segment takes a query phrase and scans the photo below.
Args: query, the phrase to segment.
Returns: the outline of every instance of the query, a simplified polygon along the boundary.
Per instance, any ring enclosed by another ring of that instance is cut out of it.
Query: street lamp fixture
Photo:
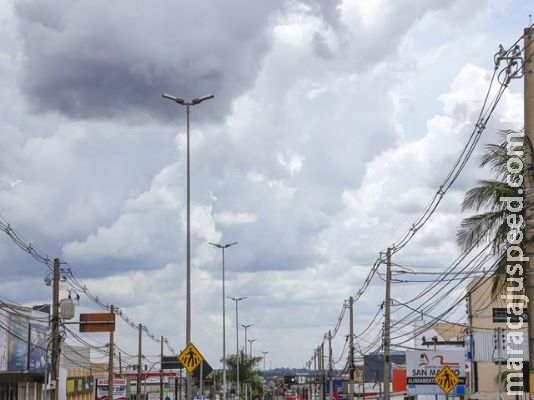
[[[190,209],[190,154],[190,106],[199,104],[204,101],[214,98],[214,96],[210,95],[199,98],[196,98],[188,102],[178,97],[167,94],[163,94],[162,97],[169,100],[173,101],[178,104],[186,107],[186,116],[187,156],[187,217],[186,262],[187,266],[186,291],[186,347],[191,341],[191,262],[190,217],[191,214]],[[187,400],[192,400],[192,389],[191,374],[187,373]]]

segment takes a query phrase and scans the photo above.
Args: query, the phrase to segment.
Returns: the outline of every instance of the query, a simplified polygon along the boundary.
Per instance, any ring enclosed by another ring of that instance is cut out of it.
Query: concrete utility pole
[[[314,363],[314,379],[313,388],[314,398],[317,398],[317,381],[318,377],[317,372],[317,357],[318,349],[315,349],[314,354],[314,359],[313,357]]]
[[[141,400],[141,379],[142,357],[142,324],[138,324],[138,356],[137,375],[136,396],[136,400]]]
[[[163,400],[163,366],[162,362],[164,354],[163,356],[163,352],[164,338],[165,337],[161,336],[160,343],[160,400]]]
[[[526,138],[525,142],[527,147],[524,149],[525,163],[523,171],[525,175],[523,186],[524,187],[525,219],[526,257],[529,257],[526,263],[526,294],[530,301],[528,303],[528,319],[529,355],[530,359],[529,368],[529,379],[532,383],[534,379],[534,322],[534,281],[534,242],[532,239],[534,235],[534,211],[531,206],[534,202],[534,178],[533,169],[534,163],[531,146],[534,141],[534,66],[533,57],[534,59],[534,29],[530,27],[525,29],[524,35],[524,127]],[[530,384],[530,399],[534,391],[534,385]]]
[[[324,358],[324,342],[323,340],[319,349],[320,353],[319,361],[320,365],[321,385],[321,400],[325,400],[325,392],[326,394],[325,385],[325,379]]]
[[[51,392],[50,400],[58,400],[58,383],[59,373],[60,347],[61,346],[59,328],[60,323],[59,308],[59,296],[60,274],[60,262],[59,258],[54,258],[53,279],[53,291],[52,314],[52,378],[51,382],[53,385]]]
[[[330,399],[334,399],[333,392],[333,364],[332,351],[332,347],[331,343],[332,339],[331,331],[328,332],[329,350],[329,375],[328,373],[329,379],[329,395]]]
[[[384,349],[384,400],[390,400],[390,316],[391,294],[391,248],[388,248],[386,256],[387,258],[386,287],[385,310],[384,337],[384,341],[383,345]]]
[[[110,333],[109,342],[109,353],[108,374],[108,399],[113,400],[113,389],[114,367],[114,332],[113,329]],[[114,315],[114,306],[110,304],[109,312]]]
[[[354,374],[355,370],[354,361],[354,342],[353,319],[353,298],[352,295],[349,299],[349,371],[350,375],[349,380],[349,400],[354,400]]]

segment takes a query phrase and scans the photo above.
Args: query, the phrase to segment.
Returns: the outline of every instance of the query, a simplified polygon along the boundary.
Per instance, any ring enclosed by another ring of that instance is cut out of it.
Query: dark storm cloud
[[[38,111],[56,111],[73,118],[146,117],[167,118],[182,114],[161,99],[161,92],[171,92],[187,99],[215,92],[218,101],[206,105],[207,110],[201,113],[206,118],[219,118],[227,112],[232,99],[246,89],[253,80],[264,52],[269,46],[267,31],[270,16],[279,5],[279,1],[251,2],[246,0],[185,2],[179,1],[135,1],[129,2],[46,0],[24,0],[16,3],[20,37],[24,43],[25,62],[21,81],[22,87],[31,105]]]

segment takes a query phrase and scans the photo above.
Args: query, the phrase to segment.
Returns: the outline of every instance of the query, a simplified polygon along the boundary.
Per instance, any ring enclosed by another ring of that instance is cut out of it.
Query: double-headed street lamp
[[[247,298],[248,297],[233,298],[235,297],[227,297],[230,299],[234,301],[235,301],[236,307],[236,386],[237,400],[239,400],[240,396],[240,392],[239,371],[239,330],[238,309],[238,305],[239,301],[241,301]],[[245,345],[246,347],[246,342]]]
[[[254,324],[244,324],[240,325],[245,329],[245,337],[244,354],[246,359],[247,351],[246,347],[247,341],[247,332],[250,327],[254,326]]]
[[[225,291],[225,249],[237,244],[237,242],[226,244],[216,244],[210,242],[209,244],[213,246],[222,250],[222,288],[223,310],[223,386],[222,390],[223,400],[226,400],[227,387],[226,374],[226,341],[225,326],[226,328],[225,319],[225,298],[226,300]]]
[[[186,347],[191,341],[191,264],[190,227],[190,146],[190,106],[197,105],[207,100],[214,98],[214,95],[209,95],[187,101],[171,95],[163,94],[162,97],[169,100],[173,101],[178,104],[186,107],[186,113],[187,153],[187,216],[186,263],[187,267],[186,290]],[[192,400],[192,395],[191,374],[187,374],[187,400]]]

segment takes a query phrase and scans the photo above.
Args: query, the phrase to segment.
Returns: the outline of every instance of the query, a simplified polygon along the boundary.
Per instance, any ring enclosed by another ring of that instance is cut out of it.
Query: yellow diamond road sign
[[[458,384],[460,380],[452,370],[449,366],[444,366],[435,377],[435,383],[442,389],[445,394],[447,394],[452,391],[457,384]]]
[[[188,345],[182,352],[177,358],[191,375],[202,362],[203,362],[204,358],[195,346],[190,342]]]

